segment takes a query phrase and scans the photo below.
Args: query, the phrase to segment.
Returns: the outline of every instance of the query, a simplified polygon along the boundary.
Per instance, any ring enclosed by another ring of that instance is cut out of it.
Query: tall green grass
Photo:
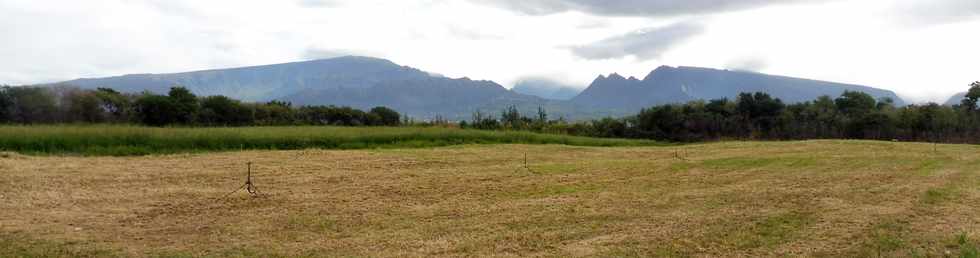
[[[278,127],[206,128],[161,128],[115,125],[62,125],[46,126],[0,126],[0,151],[9,151],[33,155],[58,155],[119,156],[241,150],[287,150],[312,148],[329,149],[402,148],[416,148],[468,144],[561,144],[579,146],[643,146],[659,144],[655,141],[594,138],[507,131],[488,131],[427,127],[326,127],[304,126]]]

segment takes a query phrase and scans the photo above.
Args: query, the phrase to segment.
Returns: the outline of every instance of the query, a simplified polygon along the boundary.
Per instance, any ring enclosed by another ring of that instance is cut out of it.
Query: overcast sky
[[[346,55],[373,56],[452,77],[494,80],[508,88],[522,77],[547,77],[584,88],[599,74],[617,73],[641,78],[659,65],[725,68],[860,84],[894,90],[909,101],[941,101],[956,92],[964,91],[970,82],[980,80],[980,0],[521,0],[177,0],[0,0],[0,84],[27,84],[135,73],[161,73],[288,62]]]

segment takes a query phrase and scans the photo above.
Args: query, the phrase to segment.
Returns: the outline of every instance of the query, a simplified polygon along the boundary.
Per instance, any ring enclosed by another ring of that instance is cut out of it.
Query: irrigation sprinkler
[[[533,174],[537,174],[529,167],[528,160],[528,156],[526,152],[524,154],[523,166],[520,168],[518,168],[518,170],[522,170],[522,169]]]
[[[251,174],[251,168],[252,162],[247,162],[247,175],[245,183],[241,186],[235,190],[223,196],[222,199],[228,196],[244,189],[253,197],[258,197],[262,195],[252,181]]]

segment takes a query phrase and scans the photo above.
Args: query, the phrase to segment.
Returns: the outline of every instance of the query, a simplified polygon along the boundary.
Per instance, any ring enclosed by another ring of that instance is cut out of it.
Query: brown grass
[[[465,146],[430,149],[343,151],[272,151],[139,157],[32,157],[13,154],[0,155],[0,256],[285,256],[370,256],[374,257],[445,256],[864,256],[969,255],[980,235],[980,190],[980,146],[940,145],[938,154],[927,144],[833,141],[799,142],[733,142],[672,147],[604,148],[527,145]],[[218,198],[242,184],[245,162],[254,162],[255,182],[267,196],[253,199],[241,192],[224,199]],[[525,151],[529,156],[531,172],[522,168]]]

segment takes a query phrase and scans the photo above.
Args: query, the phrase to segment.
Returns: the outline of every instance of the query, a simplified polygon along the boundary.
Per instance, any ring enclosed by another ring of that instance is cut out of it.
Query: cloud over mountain
[[[572,47],[571,50],[577,56],[586,59],[596,60],[621,58],[629,56],[633,56],[642,60],[654,59],[658,58],[666,51],[672,47],[688,39],[701,33],[704,29],[700,24],[687,22],[681,22],[662,27],[644,29],[626,34],[612,37],[601,40],[585,45]]]

